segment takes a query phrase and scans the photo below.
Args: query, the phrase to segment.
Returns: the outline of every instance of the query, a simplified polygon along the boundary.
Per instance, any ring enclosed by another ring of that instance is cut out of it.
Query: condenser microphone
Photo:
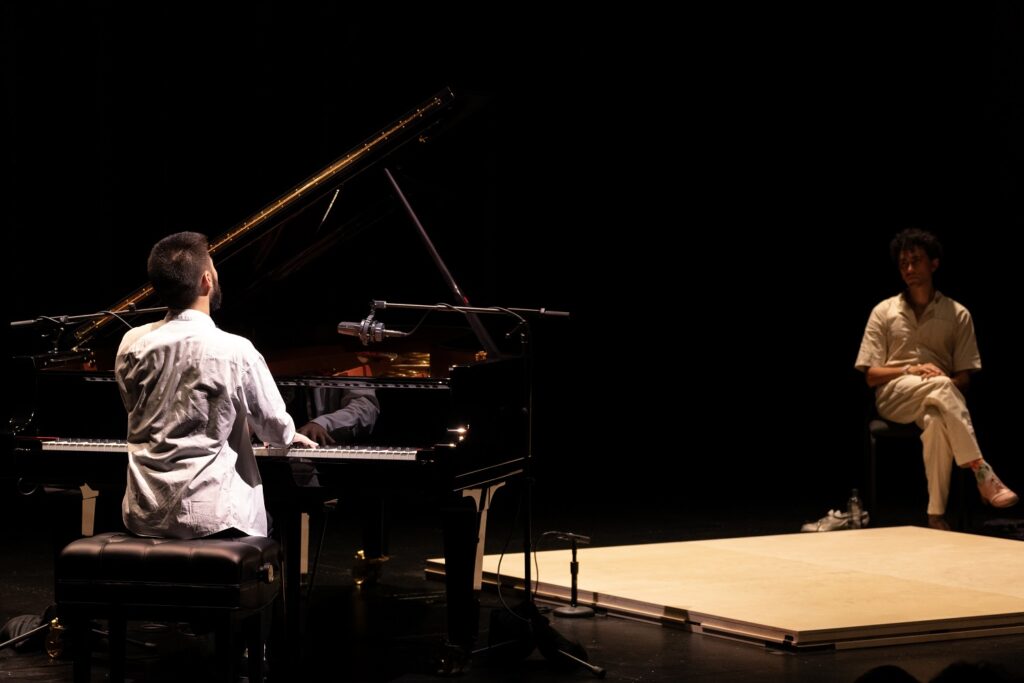
[[[380,342],[385,339],[409,336],[407,332],[385,329],[383,321],[375,321],[371,318],[367,318],[359,322],[338,322],[337,329],[339,334],[358,337],[364,346],[372,342]]]

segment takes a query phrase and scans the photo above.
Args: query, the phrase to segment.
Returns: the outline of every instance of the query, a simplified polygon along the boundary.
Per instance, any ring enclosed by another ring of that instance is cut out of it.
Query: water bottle
[[[858,489],[853,488],[847,504],[847,512],[849,523],[847,528],[858,529],[862,527],[862,504],[858,494]]]

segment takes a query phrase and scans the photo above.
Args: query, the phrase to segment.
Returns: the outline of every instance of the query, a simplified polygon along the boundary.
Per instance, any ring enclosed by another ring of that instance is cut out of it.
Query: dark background
[[[349,4],[266,2],[206,6],[190,3],[6,3],[3,9],[6,197],[3,255],[8,319],[102,310],[145,282],[145,255],[158,237],[187,228],[217,236],[446,85],[455,89],[463,116],[433,142],[395,159],[400,178],[449,268],[475,304],[570,309],[574,318],[538,329],[537,436],[538,489],[543,505],[570,506],[581,499],[608,501],[610,516],[646,499],[663,512],[717,503],[752,512],[770,500],[793,505],[795,517],[809,518],[841,503],[859,482],[866,389],[852,366],[870,308],[901,286],[886,249],[894,232],[911,224],[935,230],[948,247],[937,285],[973,311],[984,366],[971,399],[982,448],[1011,487],[1024,488],[1016,379],[1024,120],[1023,17],[1020,7],[725,12],[561,14],[522,7],[496,7],[490,13],[355,8]],[[224,271],[223,325],[269,350],[289,335],[327,340],[338,320],[359,320],[371,298],[426,303],[451,299],[407,219],[394,209],[307,266],[311,278],[252,304]],[[332,214],[338,220],[389,200],[379,168],[347,187]],[[924,500],[923,475],[911,494]]]

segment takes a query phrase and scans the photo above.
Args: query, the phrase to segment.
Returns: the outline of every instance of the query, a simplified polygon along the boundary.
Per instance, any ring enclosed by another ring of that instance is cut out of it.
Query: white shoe
[[[835,510],[829,510],[826,516],[820,519],[816,522],[809,522],[802,525],[801,532],[820,532],[837,530],[850,528],[850,519],[847,512]],[[867,511],[861,511],[861,527],[866,527],[869,522],[869,516]]]

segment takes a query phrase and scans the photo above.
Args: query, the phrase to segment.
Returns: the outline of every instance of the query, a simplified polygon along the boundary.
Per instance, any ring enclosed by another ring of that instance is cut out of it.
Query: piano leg
[[[443,539],[443,550],[445,562],[445,576],[448,643],[468,654],[472,649],[478,633],[479,617],[479,603],[474,590],[474,580],[475,561],[478,537],[478,515],[475,501],[469,498],[459,497],[449,501],[442,509]]]
[[[122,505],[125,494],[126,484],[108,483],[95,490],[87,484],[82,487],[83,501],[83,514],[87,504],[91,503],[93,508],[92,530],[86,534],[84,516],[82,535],[87,536],[107,532],[114,532],[123,533],[127,531],[123,521],[122,510]],[[85,500],[86,496],[92,496],[92,500]]]
[[[387,502],[386,494],[375,492],[365,492],[357,495],[356,502],[361,525],[364,555],[367,559],[380,561],[388,556]]]
[[[53,567],[56,567],[56,559],[65,546],[81,537],[82,527],[82,519],[81,514],[84,504],[81,487],[54,487],[46,486],[43,490],[46,501],[45,510],[52,548]]]
[[[94,536],[94,531],[96,515],[96,505],[99,492],[93,489],[88,484],[84,484],[80,487],[82,498],[81,523],[81,533],[83,537]]]
[[[500,482],[490,486],[463,490],[460,498],[451,501],[443,510],[444,549],[448,639],[450,644],[462,649],[468,654],[472,650],[478,634],[479,622],[479,604],[478,593],[482,584],[482,561],[488,511],[494,494],[505,482]]]
[[[470,497],[474,499],[478,514],[478,529],[474,568],[473,587],[478,592],[482,587],[482,559],[484,554],[487,526],[488,511],[496,491],[506,483],[500,482],[485,488],[475,488],[463,490],[463,497]]]
[[[62,550],[70,543],[83,537],[108,531],[125,531],[121,515],[121,503],[125,490],[113,485],[104,487],[100,490],[93,489],[89,484],[83,484],[42,485],[37,489],[45,499],[44,516],[51,543],[53,567],[56,567],[57,559]],[[39,495],[33,492],[26,495]]]

